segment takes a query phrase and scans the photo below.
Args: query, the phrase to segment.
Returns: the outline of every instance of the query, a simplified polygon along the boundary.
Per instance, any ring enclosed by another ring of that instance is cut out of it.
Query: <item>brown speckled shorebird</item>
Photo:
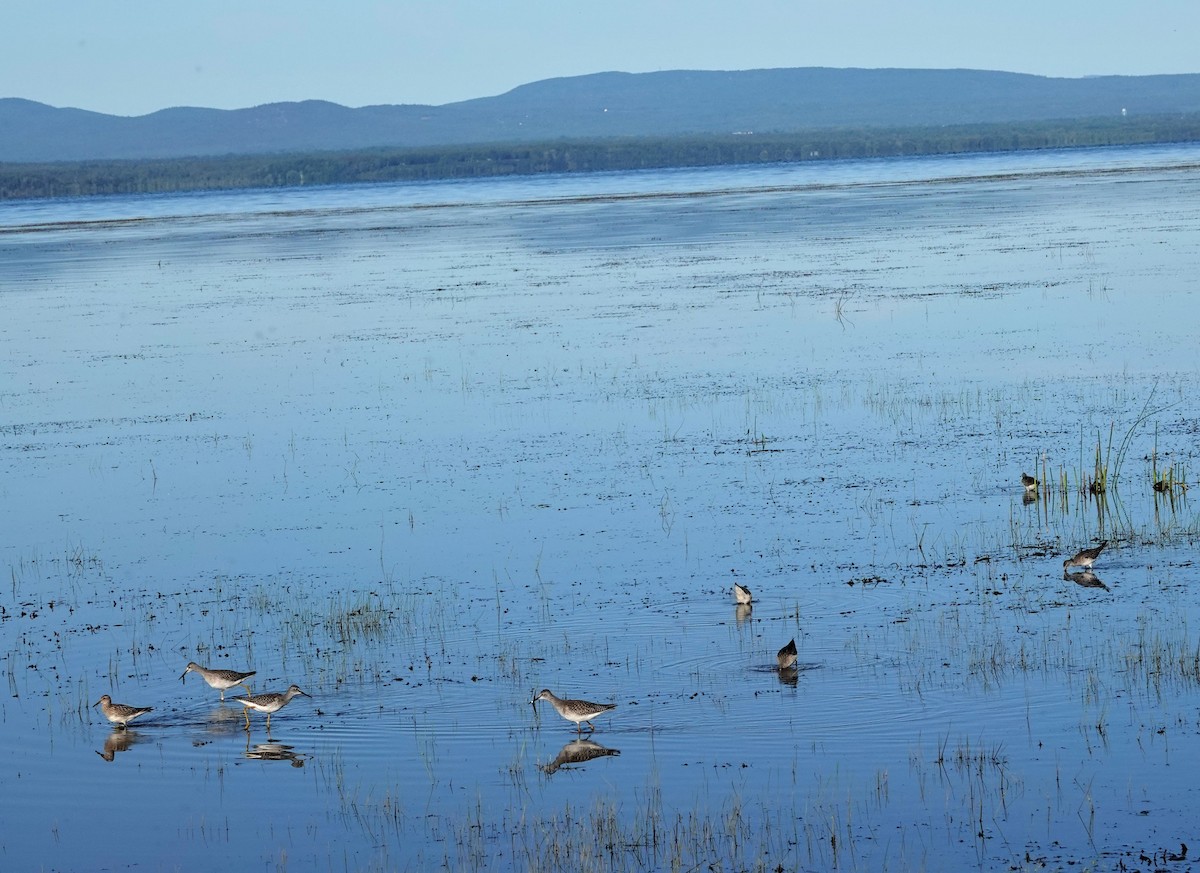
[[[269,732],[271,715],[284,707],[296,696],[310,696],[293,684],[285,692],[281,693],[272,692],[255,695],[240,696],[231,698],[246,707],[246,729],[249,730],[249,711],[252,709],[267,714],[267,728]]]
[[[221,692],[221,700],[224,701],[224,692],[229,689],[238,686],[244,687],[248,695],[252,690],[245,684],[245,680],[255,675],[256,671],[244,672],[222,669],[209,669],[190,661],[180,678],[182,682],[189,672],[195,672],[211,687]]]
[[[93,706],[100,706],[102,713],[107,720],[117,725],[122,729],[126,728],[129,722],[143,715],[152,711],[153,707],[136,707],[112,702],[110,695],[104,694]]]
[[[591,720],[598,716],[614,709],[617,704],[604,704],[575,699],[560,699],[547,689],[543,689],[531,702],[535,703],[540,700],[548,700],[562,718],[575,722],[577,726],[577,732],[582,732],[582,723],[588,723],[591,730],[595,730]]]
[[[1034,491],[1038,488],[1039,482],[1037,479],[1023,472],[1021,476],[1021,481],[1026,491]]]
[[[1094,547],[1081,550],[1071,558],[1064,560],[1063,564],[1064,572],[1073,567],[1090,568],[1098,557],[1107,544],[1107,540]]]
[[[794,638],[789,643],[780,649],[777,655],[778,669],[785,670],[794,666],[797,659],[797,649]]]

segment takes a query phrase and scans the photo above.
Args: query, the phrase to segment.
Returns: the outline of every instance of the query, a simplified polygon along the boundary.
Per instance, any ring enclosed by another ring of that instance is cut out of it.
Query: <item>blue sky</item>
[[[190,3],[137,0],[4,0],[5,49],[0,54],[0,95],[124,115],[137,115],[179,105],[237,108],[270,102],[319,98],[351,106],[385,103],[444,103],[501,93],[528,81],[611,70],[638,72],[671,69],[741,69],[803,66],[977,68],[1060,76],[1200,72],[1200,1],[1148,0],[1135,4],[1096,0],[1010,0],[1004,3],[938,0],[727,0],[723,2],[658,0],[432,0],[428,2],[369,0],[202,0]]]

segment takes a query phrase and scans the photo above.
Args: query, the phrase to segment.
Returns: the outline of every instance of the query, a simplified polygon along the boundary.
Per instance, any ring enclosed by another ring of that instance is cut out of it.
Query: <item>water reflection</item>
[[[789,686],[795,687],[798,683],[798,679],[799,671],[795,664],[785,667],[779,668],[777,672],[780,683]]]
[[[249,759],[269,761],[288,761],[294,767],[299,768],[304,766],[306,759],[301,755],[294,751],[294,746],[269,741],[264,743],[257,743],[251,746],[249,734],[247,734],[247,742],[244,757]]]
[[[745,623],[751,619],[752,615],[752,604],[738,604],[735,608],[735,617],[736,623],[739,628]]]
[[[138,731],[124,728],[119,728],[113,730],[105,740],[103,751],[96,750],[96,754],[108,762],[113,762],[118,752],[126,752],[134,745],[145,739]]]
[[[565,744],[553,761],[540,767],[547,775],[551,775],[563,767],[582,764],[594,759],[602,757],[619,755],[621,750],[605,747],[589,739],[578,739]]]
[[[221,704],[213,709],[208,715],[205,724],[205,731],[211,734],[224,735],[244,730],[244,711],[240,709],[235,709],[227,705]]]
[[[1081,587],[1092,588],[1098,588],[1108,591],[1109,589],[1093,571],[1089,570],[1084,570],[1076,573],[1064,572],[1064,579],[1073,582]]]

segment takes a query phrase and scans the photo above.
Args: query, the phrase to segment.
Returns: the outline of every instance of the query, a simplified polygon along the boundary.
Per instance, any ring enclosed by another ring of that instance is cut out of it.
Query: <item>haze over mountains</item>
[[[1200,113],[1200,74],[1069,79],[990,71],[796,68],[726,72],[680,71],[633,74],[613,72],[535,82],[500,95],[439,106],[391,105],[350,108],[323,101],[271,104],[239,110],[173,108],[138,117],[122,117],[69,108],[57,108],[18,98],[0,99],[0,162],[25,162],[135,159],[367,149],[378,147],[419,147],[606,137],[657,137],[741,133],[781,133],[826,128],[961,125],[1065,119]]]

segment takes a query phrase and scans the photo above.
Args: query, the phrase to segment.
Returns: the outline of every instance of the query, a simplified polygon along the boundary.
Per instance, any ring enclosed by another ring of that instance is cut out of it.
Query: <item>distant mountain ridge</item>
[[[783,133],[824,128],[957,125],[1103,117],[1200,113],[1200,74],[1058,78],[1004,72],[963,70],[790,68],[737,71],[674,71],[636,74],[611,72],[533,82],[499,95],[438,106],[385,105],[350,108],[323,101],[276,103],[236,110],[173,108],[138,117],[123,117],[70,108],[56,108],[20,98],[0,98],[0,162],[87,161],[368,149],[379,147],[422,147],[605,137],[657,137],[741,133]]]

